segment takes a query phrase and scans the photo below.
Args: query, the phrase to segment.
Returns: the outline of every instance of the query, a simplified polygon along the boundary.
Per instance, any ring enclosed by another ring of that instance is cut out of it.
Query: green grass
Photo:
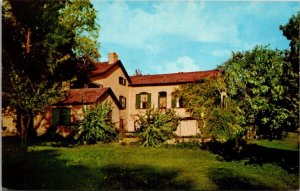
[[[265,189],[269,190],[274,189],[282,190],[299,188],[299,176],[298,172],[290,172],[284,168],[283,164],[272,161],[263,161],[262,163],[252,162],[247,158],[239,160],[233,160],[229,162],[222,160],[220,156],[196,147],[181,148],[176,146],[165,148],[145,148],[135,145],[122,146],[117,143],[112,144],[100,144],[88,146],[59,147],[48,145],[39,145],[27,147],[27,151],[9,149],[9,145],[3,145],[3,178],[2,183],[4,188],[17,189],[52,189],[91,190],[132,189],[136,190],[141,189],[147,190],[151,189],[168,190],[180,189],[189,190],[205,190],[236,189],[240,190]]]
[[[281,140],[272,140],[272,141],[264,139],[265,140],[257,140],[254,142],[258,145],[264,146],[265,147],[278,149],[289,150],[298,151],[299,149],[299,135],[300,134],[296,133],[289,132],[287,136]]]

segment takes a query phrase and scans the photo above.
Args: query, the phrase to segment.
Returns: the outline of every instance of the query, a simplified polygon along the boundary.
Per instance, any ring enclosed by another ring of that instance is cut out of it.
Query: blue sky
[[[279,29],[279,26],[287,23],[290,17],[300,11],[300,3],[296,2],[256,1],[229,1],[225,2],[217,1],[144,1],[106,1],[92,0],[93,5],[98,12],[98,22],[101,27],[99,37],[101,57],[100,61],[107,61],[107,54],[110,52],[117,52],[129,75],[132,75],[135,69],[140,69],[143,74],[151,74],[181,72],[207,70],[214,69],[230,58],[232,51],[242,51],[251,49],[256,45],[265,45],[270,44],[270,48],[283,50],[288,48],[289,41],[284,37]]]

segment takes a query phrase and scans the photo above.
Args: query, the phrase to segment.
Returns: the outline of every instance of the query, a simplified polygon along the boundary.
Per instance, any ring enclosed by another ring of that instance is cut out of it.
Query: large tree
[[[75,78],[78,71],[78,63],[85,65],[87,58],[91,62],[95,60],[99,56],[95,40],[98,27],[95,22],[96,14],[91,4],[88,0],[53,1],[33,1],[11,0],[4,0],[2,8],[3,34],[3,63],[2,67],[3,81],[3,94],[4,104],[8,104],[15,108],[20,120],[19,131],[23,141],[26,141],[27,132],[33,117],[47,106],[54,103],[60,99],[63,94],[61,90],[62,85],[61,81],[69,81]],[[66,16],[68,10],[77,10],[75,14],[77,19],[72,18],[71,12]],[[87,42],[92,42],[87,50],[83,45]],[[73,27],[68,26],[67,21],[72,19]],[[93,33],[90,39],[88,36],[83,36]]]
[[[227,90],[230,97],[239,103],[240,107],[244,110],[247,126],[256,130],[258,134],[265,135],[271,138],[278,136],[286,129],[286,126],[289,115],[294,112],[285,106],[291,101],[285,95],[290,86],[282,82],[285,70],[284,69],[287,64],[283,52],[278,50],[272,50],[267,46],[256,46],[253,50],[233,53],[231,58],[221,67],[225,73],[225,77],[228,89]]]
[[[282,30],[283,34],[290,42],[290,50],[285,50],[285,59],[287,63],[284,68],[284,75],[282,81],[288,87],[285,92],[285,96],[288,101],[285,106],[290,111],[288,120],[286,125],[291,129],[295,129],[295,128],[299,127],[299,100],[300,96],[299,95],[299,66],[300,36],[300,32],[299,34],[300,26],[300,12],[296,13],[298,14],[292,16],[289,21],[286,25],[280,26],[280,30]]]

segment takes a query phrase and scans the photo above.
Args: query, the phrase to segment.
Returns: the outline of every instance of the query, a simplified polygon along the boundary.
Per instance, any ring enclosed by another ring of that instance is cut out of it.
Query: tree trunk
[[[24,138],[25,130],[25,116],[23,114],[19,114],[22,116],[20,116],[21,120],[20,118],[21,125],[20,128],[21,132],[20,130],[21,138],[21,144],[24,144],[25,142]]]
[[[26,36],[26,48],[25,46],[26,50],[26,53],[29,54],[30,53],[30,49],[31,45],[30,44],[31,36],[31,32],[30,28],[28,28]]]
[[[24,142],[27,143],[28,133],[28,131],[30,127],[30,121],[31,117],[27,117],[27,122],[24,136]]]
[[[26,116],[23,114],[22,113],[20,118],[21,118],[20,122],[21,120],[21,142],[22,144],[26,144],[27,143],[28,133],[28,129],[30,128],[30,124],[31,118],[30,116]]]

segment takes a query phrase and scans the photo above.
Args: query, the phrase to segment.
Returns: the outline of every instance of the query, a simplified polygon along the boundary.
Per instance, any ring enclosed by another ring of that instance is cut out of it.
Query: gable
[[[84,89],[70,89],[67,93],[66,97],[62,99],[63,100],[58,103],[54,105],[82,105],[93,104],[100,101],[105,101],[106,98],[110,96],[120,110],[121,106],[118,100],[111,89],[112,88],[86,88]]]
[[[121,69],[128,82],[131,83],[131,79],[129,76],[122,63],[119,59],[116,63],[110,64],[107,62],[96,63],[94,64],[95,68],[94,70],[90,71],[90,73],[88,76],[88,77],[91,81],[95,81],[97,79],[103,79],[107,78],[119,68]]]

